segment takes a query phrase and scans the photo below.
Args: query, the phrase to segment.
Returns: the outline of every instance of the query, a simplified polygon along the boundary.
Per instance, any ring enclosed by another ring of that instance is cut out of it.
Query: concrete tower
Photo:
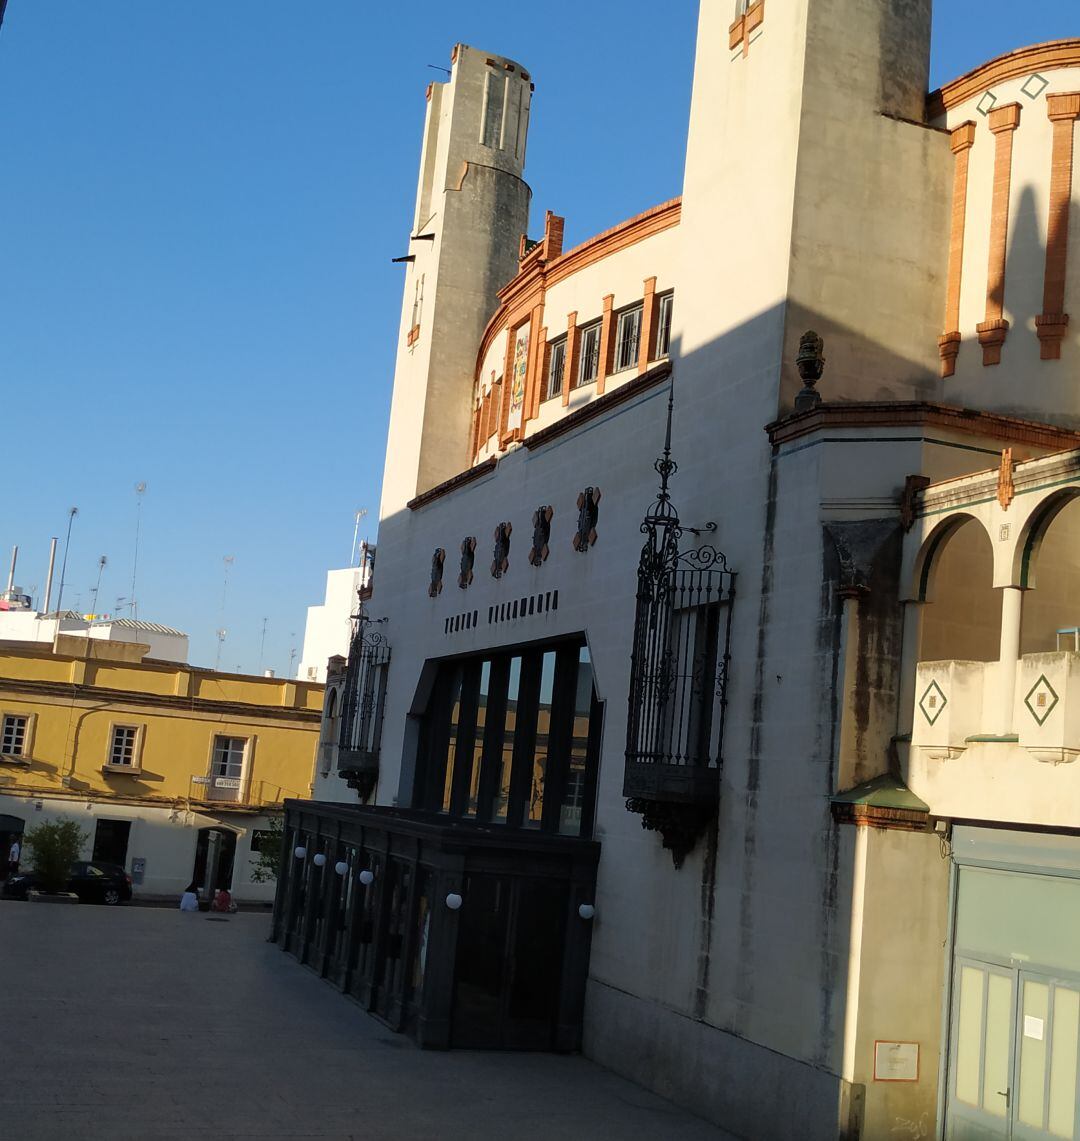
[[[823,395],[826,400],[934,398],[937,393],[936,345],[943,304],[951,163],[948,136],[924,125],[929,65],[931,0],[802,0],[779,6],[752,0],[701,0],[681,229],[685,251],[676,317],[681,356],[703,358],[711,373],[728,356],[726,375],[745,377],[754,369],[753,400],[761,399],[765,421],[790,408],[800,384],[793,365],[800,335],[812,327],[825,338],[828,369]]]
[[[529,74],[515,62],[459,44],[453,51],[450,81],[430,84],[415,214],[407,264],[381,508],[382,520],[402,511],[409,499],[467,468],[472,393],[477,349],[485,325],[498,306],[497,292],[517,271],[520,237],[526,232],[531,192],[522,179],[532,88]]]

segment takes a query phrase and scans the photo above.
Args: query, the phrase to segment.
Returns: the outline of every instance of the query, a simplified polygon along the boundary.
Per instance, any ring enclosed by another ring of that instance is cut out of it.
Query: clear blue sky
[[[21,585],[43,587],[49,536],[63,535],[69,506],[77,505],[64,601],[87,610],[100,554],[108,556],[99,610],[131,594],[136,482],[146,480],[137,590],[140,616],[190,631],[193,661],[213,665],[221,616],[224,556],[232,554],[222,668],[257,669],[263,616],[269,617],[264,665],[286,670],[291,645],[301,646],[306,605],[321,601],[325,569],[348,563],[355,509],[369,507],[368,534],[374,536],[402,278],[389,259],[406,251],[426,86],[458,40],[519,59],[537,79],[528,169],[535,220],[549,207],[565,214],[571,244],[680,191],[696,4],[625,0],[615,17],[609,0],[379,4],[361,0],[10,0],[0,39],[0,369],[4,419],[0,567],[19,542]],[[937,0],[935,85],[1017,45],[1080,34],[1077,0],[1018,6],[1014,0],[984,0],[974,21],[970,0]]]

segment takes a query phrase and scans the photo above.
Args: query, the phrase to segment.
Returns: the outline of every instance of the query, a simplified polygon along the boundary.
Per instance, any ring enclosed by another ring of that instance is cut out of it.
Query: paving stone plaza
[[[579,1057],[532,1054],[419,1051],[265,941],[270,917],[259,913],[220,917],[149,908],[61,907],[0,902],[0,1020],[4,1079],[0,1086],[0,1137],[14,1141],[57,1139],[236,1138],[417,1139],[554,1138],[725,1141],[726,1135],[661,1099]]]

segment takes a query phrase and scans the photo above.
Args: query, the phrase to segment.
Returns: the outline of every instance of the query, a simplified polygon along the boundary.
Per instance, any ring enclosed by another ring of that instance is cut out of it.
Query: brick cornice
[[[931,93],[927,99],[927,117],[931,120],[938,118],[948,110],[959,105],[993,87],[1009,80],[1028,76],[1032,73],[1080,65],[1080,39],[1072,38],[1030,46],[993,59]]]
[[[950,132],[950,143],[953,153],[957,154],[972,147],[975,141],[976,123],[968,119]]]
[[[1044,423],[944,404],[911,401],[907,402],[872,402],[824,403],[811,411],[790,415],[766,425],[765,429],[774,448],[828,429],[913,427],[947,429],[992,440],[1029,444],[1050,450],[1063,450],[1080,446],[1080,432]]]
[[[1080,117],[1080,92],[1069,93],[1047,94],[1047,114],[1051,121],[1070,120],[1075,120]]]
[[[992,133],[996,134],[1017,129],[1020,122],[1022,109],[1020,104],[1015,102],[992,109],[988,117],[989,127]]]
[[[570,250],[548,261],[540,257],[524,266],[521,272],[499,292],[500,306],[487,324],[479,346],[476,369],[478,375],[491,344],[509,323],[514,322],[519,314],[530,310],[538,303],[542,291],[572,275],[624,249],[678,224],[681,216],[681,198],[676,198],[650,209],[598,234]]]

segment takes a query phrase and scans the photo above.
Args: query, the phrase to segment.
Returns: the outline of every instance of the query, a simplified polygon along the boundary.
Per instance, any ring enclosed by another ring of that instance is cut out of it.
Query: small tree
[[[277,880],[284,833],[284,816],[271,816],[269,820],[268,827],[259,831],[259,851],[255,854],[250,875],[252,882],[261,884]]]
[[[71,864],[79,858],[83,846],[89,836],[74,820],[61,819],[38,824],[25,835],[26,846],[33,852],[34,870],[43,890],[50,892],[60,892],[66,889],[71,875]]]

